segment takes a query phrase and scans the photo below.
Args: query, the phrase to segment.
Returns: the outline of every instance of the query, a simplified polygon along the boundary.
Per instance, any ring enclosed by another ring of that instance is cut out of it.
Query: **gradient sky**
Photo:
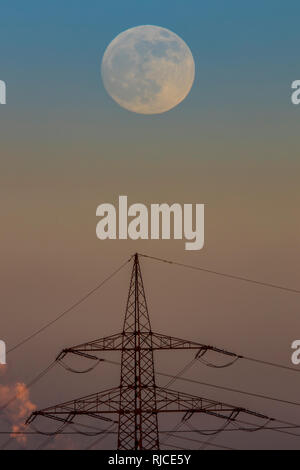
[[[213,0],[209,2],[168,0],[134,1],[43,2],[19,0],[0,2],[0,79],[7,83],[7,106],[0,106],[1,193],[0,338],[6,341],[8,348],[41,326],[100,281],[136,251],[287,286],[299,288],[299,201],[299,108],[291,104],[291,82],[300,78],[299,57],[299,25],[300,5],[298,1],[256,0],[249,2]],[[290,365],[290,344],[299,334],[299,299],[296,294],[288,294],[143,261],[142,265],[154,329],[166,333],[220,346],[243,354]],[[128,28],[143,24],[151,24],[168,28],[183,38],[192,51],[196,66],[195,83],[187,99],[168,113],[154,116],[136,115],[121,108],[107,95],[101,82],[100,65],[105,48],[116,35]],[[127,194],[130,202],[206,203],[206,248],[198,252],[184,252],[184,241],[99,241],[96,237],[96,207],[103,202],[116,203],[120,194]],[[120,330],[124,311],[130,272],[128,267],[103,293],[8,357],[8,371],[0,379],[9,384],[29,379],[49,364],[63,347],[111,334]],[[297,374],[246,366],[215,372],[199,366],[191,376],[206,381],[295,400],[299,399]],[[32,390],[32,399],[40,408],[109,387],[118,381],[118,372],[107,368],[83,379],[53,372]],[[240,404],[280,418],[300,423],[299,409],[177,382],[176,388],[197,394]],[[234,437],[235,448],[297,448],[299,440],[268,432],[251,436],[243,434]],[[156,363],[159,369],[175,372],[189,359],[183,354],[176,364],[169,354]],[[233,435],[218,438],[217,442],[233,445]]]

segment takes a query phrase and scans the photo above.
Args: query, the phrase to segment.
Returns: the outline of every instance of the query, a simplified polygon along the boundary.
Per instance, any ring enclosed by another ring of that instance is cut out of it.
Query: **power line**
[[[45,432],[33,431],[23,431],[25,432],[20,431],[16,432],[11,430],[12,431],[0,431],[0,435],[36,435],[45,436]],[[83,435],[85,434],[79,431],[62,431],[64,432],[60,432],[56,435]],[[101,431],[99,430],[98,434],[104,434],[102,433],[109,434],[117,434],[117,432],[103,430]],[[51,437],[53,437],[52,434]],[[86,436],[89,437],[91,436]]]
[[[185,377],[181,377],[181,373],[183,373],[186,368],[190,368],[194,361],[194,360],[175,376],[174,375],[162,372],[156,372],[156,374],[167,378],[172,379],[172,381],[179,380],[200,385],[222,390],[233,392],[240,394],[246,395],[273,401],[291,405],[296,406],[300,406],[300,402],[295,402],[281,399],[273,397],[266,395],[249,392],[237,389],[209,383],[196,380],[197,379],[190,379]],[[103,359],[105,360],[103,361],[111,364],[120,366],[120,362]]]
[[[230,363],[225,365],[226,366],[218,366],[211,363],[205,360],[204,359],[204,358],[200,356],[201,357],[195,358],[197,359],[205,365],[209,367],[217,368],[221,368],[228,367],[234,364],[238,360],[242,359],[248,361],[257,363],[273,367],[298,373],[300,372],[300,369],[298,369],[280,364],[268,361],[256,359],[256,358],[249,357],[242,355],[235,355],[235,359],[231,362]]]
[[[181,263],[161,258],[155,257],[148,255],[139,253],[139,256],[168,264],[176,265],[182,267],[204,272],[228,278],[242,281],[263,286],[275,289],[283,290],[288,292],[300,294],[300,290],[274,284],[260,281],[240,276],[212,270],[205,268],[195,266]]]
[[[281,364],[270,362],[253,358],[245,356],[240,356],[240,358],[245,360],[273,367],[278,368],[285,370],[287,370],[298,373],[300,372],[300,369],[296,369],[289,366],[285,366]]]
[[[170,380],[169,380],[165,386],[167,388],[169,387],[179,378],[186,372],[191,368],[196,361],[196,358],[194,358],[182,369],[174,376],[170,377],[172,379]],[[180,428],[181,425],[182,427],[182,422],[180,421],[175,427],[174,429],[176,430]],[[160,444],[164,445],[169,439],[171,435],[169,434],[168,438],[167,438]]]
[[[246,428],[244,427],[240,428],[240,427],[224,429],[222,432],[238,432],[245,431],[254,432],[268,430],[277,431],[281,430],[296,429],[300,429],[300,425],[293,425],[289,426],[268,426],[261,428],[257,428],[257,426],[250,428],[251,427]],[[214,428],[202,429],[193,428],[195,429],[186,430],[182,430],[174,431],[175,430],[167,431],[160,431],[160,433],[167,433],[171,432],[182,433],[206,432],[213,432],[218,430]],[[294,434],[292,434],[297,437],[299,436]],[[252,426],[254,426],[253,424],[252,422]]]
[[[174,445],[169,445],[168,443],[167,449],[183,450],[187,450],[185,449],[184,449],[181,447]]]
[[[59,320],[86,300],[89,297],[99,289],[111,279],[120,271],[121,271],[123,267],[129,263],[132,257],[124,263],[116,270],[110,275],[106,278],[98,285],[69,307],[62,312],[53,320],[49,322],[39,329],[18,343],[7,351],[7,354],[15,350],[29,341],[41,333]]]
[[[289,423],[289,426],[277,427],[270,427],[264,428],[276,432],[281,433],[294,437],[298,437],[299,439],[300,435],[299,434],[295,434],[285,429],[290,429],[295,428],[293,429],[299,428],[299,425],[297,425],[293,423]],[[236,419],[235,422],[238,423],[245,424],[249,426],[253,426],[253,422],[252,424],[251,422],[239,419]],[[288,424],[286,422],[282,421],[276,419],[275,422],[280,423],[284,423]],[[249,432],[253,432],[252,431],[250,427]]]
[[[169,376],[171,380],[166,383],[165,388],[167,388],[171,386],[174,382],[180,378],[181,378],[182,375],[190,369],[197,360],[194,358],[182,369],[175,375],[177,376]]]
[[[231,428],[224,429],[222,432],[239,432],[243,431],[250,432],[264,431],[267,430],[272,431],[276,431],[294,429],[300,429],[300,425],[292,425],[290,426],[268,426],[258,429],[257,426],[250,428],[243,427]],[[189,430],[179,430],[175,431],[174,429],[170,430],[163,430],[159,431],[160,434],[189,433],[210,432],[214,432],[219,429],[213,428],[208,428],[200,429],[194,428]],[[34,431],[0,431],[0,435],[35,435],[44,436],[46,432]],[[82,435],[87,437],[91,437],[91,436],[81,431],[77,430],[78,431],[63,431],[58,434],[61,435]],[[98,430],[94,435],[99,435],[105,433],[115,435],[113,434],[117,434],[117,431]],[[297,437],[300,437],[300,435],[292,434]]]
[[[172,437],[172,432],[179,432],[180,427],[184,424],[181,419],[176,425],[171,432],[167,433],[165,434],[167,434],[167,438],[163,440],[160,444],[162,445],[160,446],[166,445],[168,440]]]
[[[274,363],[266,361],[253,358],[241,355],[236,356],[240,359],[246,360],[246,361],[258,363],[264,365],[273,367],[281,369],[290,371],[295,373],[299,373],[300,371],[300,369],[296,369],[291,367],[282,365],[283,364]],[[205,365],[207,365],[206,362]]]
[[[104,430],[100,433],[105,435],[103,436],[92,443],[84,450],[89,450],[93,448],[97,444],[103,440],[108,435],[116,435],[117,431]],[[181,439],[187,441],[198,443],[198,444],[204,442],[204,441],[194,439],[183,436],[175,435],[176,431],[170,432],[165,430],[164,433],[169,435],[169,436],[177,439]],[[0,435],[10,434],[17,435],[42,435],[38,432],[15,432],[9,431],[11,432],[0,432]],[[59,434],[62,435],[82,435],[82,433],[74,431],[65,431]],[[227,450],[235,450],[235,449],[228,447],[220,445],[214,444],[209,444],[213,447],[222,449]],[[169,447],[179,448],[179,447],[169,444],[165,444]],[[178,431],[181,432],[187,432],[185,431]]]
[[[206,443],[203,441],[194,439],[181,436],[180,435],[180,439],[187,441],[194,442],[200,444]],[[214,444],[210,443],[212,444],[207,444],[213,447],[218,448],[225,450],[237,450],[235,449],[230,447]],[[174,437],[178,438],[178,436],[174,435],[173,432],[172,433],[168,433],[170,437]]]
[[[249,392],[244,391],[237,389],[222,386],[199,381],[178,376],[175,380],[180,380],[188,382],[206,386],[213,388],[219,389],[236,393],[264,399],[278,402],[282,403],[296,406],[300,406],[300,402],[295,402],[287,400],[285,400],[273,397],[266,395]],[[175,377],[170,374],[159,372],[157,372],[157,375],[161,375],[162,376],[171,378]]]
[[[98,444],[107,437],[108,433],[106,432],[105,434],[92,443],[87,447],[86,446],[85,450],[91,450],[94,446]],[[108,431],[114,427],[115,427],[115,423],[114,423],[108,427],[107,430]]]

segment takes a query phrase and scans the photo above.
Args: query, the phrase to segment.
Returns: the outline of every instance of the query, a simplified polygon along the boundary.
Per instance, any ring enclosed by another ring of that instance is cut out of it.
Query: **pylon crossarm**
[[[42,411],[36,411],[31,414],[26,421],[25,425],[28,425],[32,423],[38,416],[42,416],[57,421],[61,422],[65,424],[71,424],[73,419],[73,415],[71,414],[67,415],[63,417],[59,416],[59,414],[53,414],[45,412],[41,410]]]
[[[213,351],[223,355],[229,356],[235,358],[239,358],[243,357],[232,352],[209,345],[206,345],[198,342],[192,341],[148,331],[139,333],[141,339],[148,339],[150,335],[152,339],[152,347],[145,341],[141,341],[142,343],[139,350],[182,350],[197,350],[196,358],[200,358],[208,351]],[[102,338],[65,349],[58,355],[57,359],[58,361],[62,359],[68,354],[72,354],[81,356],[92,359],[98,359],[98,357],[89,353],[95,352],[112,351],[133,350],[135,347],[131,341],[128,341],[133,334],[132,332],[125,332]]]
[[[63,349],[57,357],[56,359],[57,361],[61,360],[68,354],[73,354],[82,356],[87,358],[94,359],[99,359],[94,355],[88,354],[92,352],[111,351],[118,351],[122,350],[123,333],[119,333],[117,334],[105,337],[89,342],[67,348]]]
[[[158,333],[153,332],[152,335],[153,349],[188,349],[197,350],[198,352],[196,357],[203,355],[203,352],[209,351],[213,351],[224,355],[236,358],[240,358],[243,356],[240,356],[235,353],[209,345],[206,345],[198,342],[192,341],[187,340]]]
[[[182,420],[187,420],[195,413],[207,414],[219,418],[227,420],[234,421],[239,413],[243,413],[258,418],[266,420],[273,420],[265,415],[247,409],[208,399],[172,390],[157,387],[156,391],[157,413],[176,412],[184,412],[185,414]]]
[[[111,414],[115,413],[119,414],[119,406],[120,388],[116,387],[111,389],[90,395],[77,399],[33,412],[26,421],[26,425],[30,423],[39,416],[43,416],[48,418],[71,423],[76,416],[87,416],[108,421],[112,421],[111,419],[101,416],[103,414]]]

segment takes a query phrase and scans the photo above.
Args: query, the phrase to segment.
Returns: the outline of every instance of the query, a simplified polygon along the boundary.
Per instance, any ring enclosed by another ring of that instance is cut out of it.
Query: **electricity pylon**
[[[207,414],[227,421],[232,422],[242,413],[268,420],[267,416],[243,408],[156,386],[153,352],[159,350],[197,350],[196,357],[201,358],[206,352],[211,350],[229,357],[234,361],[240,358],[236,354],[214,347],[153,332],[151,328],[138,254],[134,254],[134,258],[123,328],[121,333],[65,349],[58,355],[57,360],[61,361],[68,353],[102,361],[94,353],[109,351],[121,351],[121,371],[120,386],[47,408],[33,412],[27,421],[28,425],[38,416],[44,416],[67,424],[73,423],[76,416],[87,416],[113,422],[107,415],[118,415],[118,450],[156,450],[160,448],[159,437],[158,414],[165,413],[184,413],[183,420],[187,420],[195,413]]]

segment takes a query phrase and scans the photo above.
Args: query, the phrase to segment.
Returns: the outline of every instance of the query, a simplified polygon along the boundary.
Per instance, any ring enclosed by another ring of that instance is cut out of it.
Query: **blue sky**
[[[204,95],[201,86],[208,87],[206,94],[212,102],[220,87],[234,88],[236,95],[247,86],[249,99],[261,99],[260,92],[272,89],[278,82],[279,89],[298,75],[298,56],[300,3],[295,1],[264,0],[248,2],[213,0],[209,2],[169,0],[159,1],[101,1],[91,0],[83,5],[82,1],[62,2],[56,0],[48,2],[18,0],[2,2],[0,18],[0,72],[16,89],[12,97],[34,100],[47,102],[48,96],[49,104],[62,99],[75,101],[80,95],[80,90],[85,89],[86,103],[96,93],[105,95],[98,76],[101,58],[108,43],[121,31],[140,24],[153,24],[167,27],[183,37],[191,49],[196,61],[197,73],[193,96]],[[250,86],[256,80],[262,83]],[[273,94],[268,99],[273,100]],[[110,101],[104,101],[107,106]]]
[[[187,158],[198,153],[198,139],[214,137],[225,140],[234,139],[237,134],[249,144],[255,146],[255,137],[260,141],[278,139],[295,142],[298,123],[299,108],[290,106],[291,82],[300,77],[298,44],[300,36],[298,21],[300,14],[300,4],[295,0],[284,1],[256,0],[249,2],[212,0],[208,2],[175,0],[156,1],[120,0],[82,2],[78,0],[63,2],[55,0],[48,2],[15,0],[2,2],[0,18],[0,79],[7,81],[7,96],[6,119],[2,122],[3,139],[19,138],[20,145],[31,143],[38,137],[49,148],[53,143],[53,137],[65,142],[73,140],[75,146],[80,142],[111,138],[113,128],[126,140],[131,140],[139,128],[139,138],[146,137],[146,142],[159,142],[183,139],[191,143]],[[194,56],[196,68],[195,82],[189,95],[182,104],[164,115],[139,117],[121,108],[105,93],[100,74],[101,60],[106,47],[115,36],[126,29],[141,24],[152,24],[169,28],[182,37],[189,46]],[[289,158],[295,158],[295,152],[289,152]],[[177,128],[181,129],[182,133],[174,132]]]

